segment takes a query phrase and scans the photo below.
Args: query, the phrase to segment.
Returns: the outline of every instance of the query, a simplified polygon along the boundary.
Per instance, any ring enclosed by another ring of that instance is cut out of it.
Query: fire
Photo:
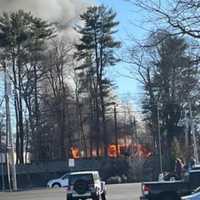
[[[140,144],[135,144],[136,155],[139,157],[145,158],[149,158],[152,154],[153,153],[142,145]]]
[[[152,155],[152,152],[150,151],[142,145],[140,144],[127,145],[123,144],[119,144],[118,147],[114,144],[110,144],[108,148],[108,156],[111,157],[117,157],[117,155],[129,155],[133,154],[139,157],[146,158],[147,158]]]
[[[117,157],[117,154],[120,155],[120,145],[118,145],[118,148],[116,145],[112,144],[110,146],[109,144],[108,151],[108,156],[111,157]]]
[[[138,157],[141,158],[149,158],[152,154],[152,152],[150,150],[143,146],[144,145],[133,143],[135,144],[120,144],[117,146],[114,144],[110,144],[108,147],[108,156],[112,158],[116,158],[118,156],[122,155],[133,156],[133,155]],[[72,158],[77,159],[79,159],[81,156],[80,149],[76,146],[72,146],[71,149],[71,154]],[[96,151],[97,150],[93,150],[92,153],[92,154],[95,158],[97,156]],[[100,152],[100,155],[103,155],[102,152]]]
[[[70,148],[72,149],[71,150],[72,158],[76,159],[80,158],[80,151],[78,147],[74,146]]]

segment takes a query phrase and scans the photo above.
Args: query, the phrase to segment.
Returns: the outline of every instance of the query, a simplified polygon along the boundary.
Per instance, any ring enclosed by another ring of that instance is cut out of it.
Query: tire
[[[101,200],[106,200],[106,193],[104,191],[101,195]]]
[[[86,193],[89,189],[89,185],[87,181],[80,179],[81,180],[77,180],[74,184],[74,189],[78,194],[82,194]]]
[[[67,195],[67,200],[73,200],[73,197],[71,195]]]
[[[59,183],[54,183],[52,186],[52,188],[60,188],[61,186],[61,184]]]
[[[96,196],[91,199],[93,200],[100,200],[100,196]]]

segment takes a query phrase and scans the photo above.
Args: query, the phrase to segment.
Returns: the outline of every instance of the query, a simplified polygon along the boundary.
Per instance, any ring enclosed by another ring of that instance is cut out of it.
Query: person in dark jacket
[[[177,158],[176,160],[175,167],[175,172],[177,180],[181,180],[182,179],[182,175],[184,166],[184,164],[181,159]]]

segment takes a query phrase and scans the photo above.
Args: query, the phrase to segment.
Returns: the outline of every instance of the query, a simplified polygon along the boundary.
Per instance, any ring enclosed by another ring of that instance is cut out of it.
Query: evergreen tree
[[[143,102],[143,108],[148,117],[152,130],[155,135],[155,139],[158,147],[158,123],[160,123],[160,128],[162,139],[162,144],[164,149],[167,149],[163,152],[168,164],[170,164],[170,159],[172,158],[171,149],[174,138],[179,137],[181,132],[183,132],[183,127],[179,127],[179,123],[182,118],[182,114],[184,110],[184,105],[188,103],[189,96],[194,94],[192,94],[198,82],[198,71],[197,67],[193,65],[192,59],[187,53],[188,46],[184,39],[175,36],[171,36],[170,33],[164,32],[158,32],[154,38],[153,44],[157,44],[147,51],[149,55],[150,59],[146,63],[146,67],[143,73],[145,80],[144,86],[145,92],[145,98]]]
[[[17,162],[23,163],[25,133],[24,124],[25,121],[24,110],[28,108],[29,115],[30,125],[35,132],[31,134],[38,134],[39,119],[38,98],[38,66],[40,66],[41,56],[41,52],[44,48],[45,41],[53,34],[53,29],[47,22],[40,19],[32,16],[31,13],[27,13],[20,9],[19,11],[11,13],[4,13],[0,18],[0,42],[1,56],[2,62],[8,61],[9,65],[12,69],[12,73],[11,75],[13,84],[14,92],[14,98],[16,121],[16,144]],[[37,135],[37,144],[40,140]],[[41,151],[37,149],[38,152]]]
[[[89,7],[85,13],[80,16],[82,21],[84,22],[84,27],[78,27],[77,31],[81,34],[80,43],[76,45],[77,52],[76,50],[75,56],[81,64],[78,68],[81,78],[86,85],[82,87],[87,89],[87,94],[92,98],[90,101],[90,112],[95,111],[95,116],[92,117],[95,119],[95,128],[97,143],[97,154],[99,154],[99,141],[103,139],[104,155],[107,156],[107,149],[108,141],[106,123],[106,112],[107,108],[106,104],[106,100],[113,85],[111,81],[106,76],[106,71],[107,67],[115,65],[119,60],[115,57],[114,53],[115,49],[120,48],[120,42],[116,41],[113,36],[116,31],[116,27],[119,23],[115,21],[116,13],[112,9],[108,9],[103,5],[100,6]],[[103,135],[100,134],[101,130],[101,123]]]

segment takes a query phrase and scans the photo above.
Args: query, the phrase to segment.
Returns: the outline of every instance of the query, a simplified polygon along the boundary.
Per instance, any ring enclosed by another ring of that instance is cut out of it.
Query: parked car
[[[87,199],[98,200],[106,200],[106,191],[105,182],[101,181],[98,171],[83,171],[81,172],[74,172],[70,173],[69,178],[69,184],[67,194],[67,200],[76,200],[80,199],[83,200]]]
[[[68,181],[69,173],[67,173],[62,176],[56,179],[49,180],[47,184],[47,187],[52,188],[53,188],[68,187],[69,179]]]
[[[196,189],[191,195],[182,197],[181,200],[200,200],[200,187]]]
[[[195,188],[200,187],[200,170],[199,166],[195,166],[195,167],[188,171],[188,173],[184,176],[183,180],[177,180],[173,179],[172,181],[168,181],[162,180],[164,181],[146,182],[142,183],[142,195],[139,200],[180,200],[182,196],[191,195],[192,192]]]

